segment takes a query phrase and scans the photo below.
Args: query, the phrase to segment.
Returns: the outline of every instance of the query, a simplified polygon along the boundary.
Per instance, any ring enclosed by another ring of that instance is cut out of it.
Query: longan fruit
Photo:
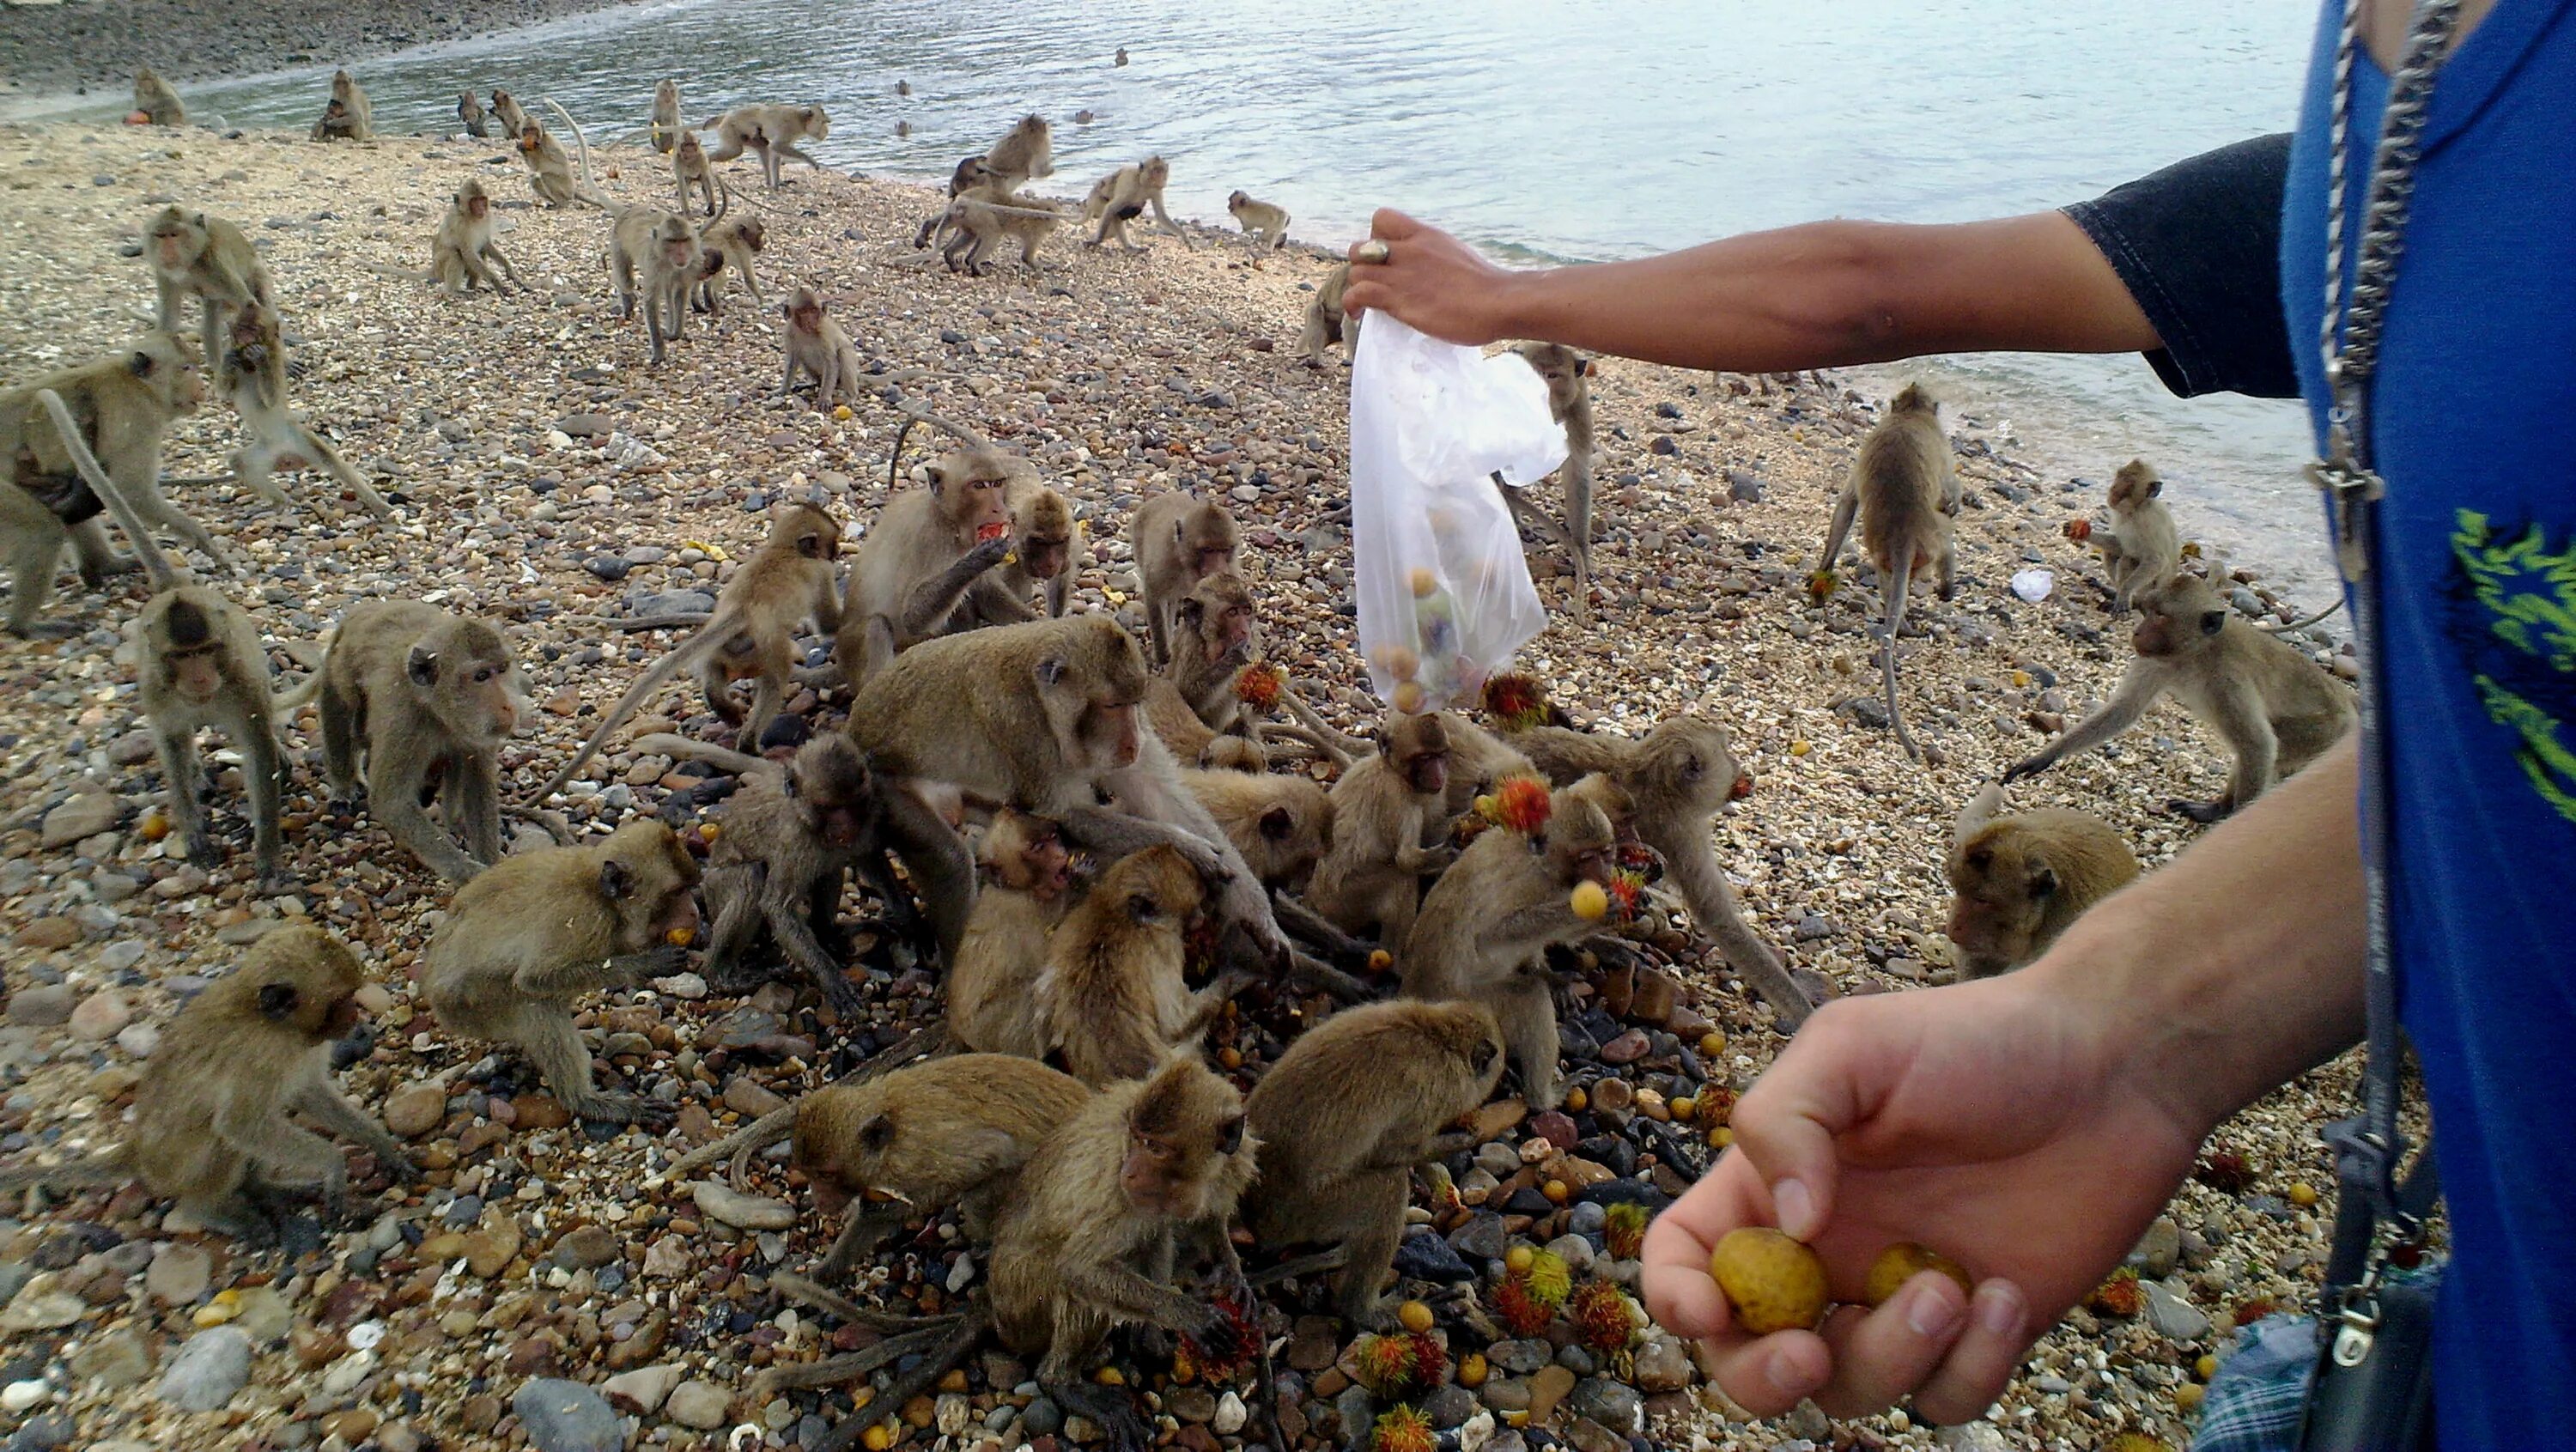
[[[1406,1331],[1417,1334],[1425,1333],[1433,1329],[1434,1317],[1431,1307],[1420,1301],[1406,1301],[1399,1307],[1398,1314],[1400,1323]]]
[[[1872,1307],[1880,1306],[1897,1293],[1914,1275],[1927,1270],[1938,1271],[1958,1285],[1964,1294],[1973,1294],[1974,1284],[1968,1272],[1956,1262],[1914,1241],[1893,1242],[1882,1250],[1870,1266],[1864,1283],[1864,1301]]]
[[[1738,1325],[1751,1334],[1764,1335],[1790,1329],[1811,1329],[1821,1321],[1828,1304],[1827,1279],[1822,1262],[1810,1247],[1778,1230],[1767,1227],[1741,1227],[1723,1236],[1710,1256],[1710,1271],[1724,1295]]]
[[[1598,921],[1605,917],[1609,907],[1609,900],[1605,889],[1600,884],[1587,880],[1576,883],[1570,895],[1570,909],[1576,916],[1587,921]]]

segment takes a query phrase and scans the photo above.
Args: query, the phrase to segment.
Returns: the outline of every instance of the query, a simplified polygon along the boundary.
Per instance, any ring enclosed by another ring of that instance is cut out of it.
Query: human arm
[[[1755,1414],[1778,1415],[1809,1395],[1832,1415],[1861,1415],[1909,1395],[1927,1421],[1972,1418],[1999,1394],[2032,1340],[2115,1266],[2182,1180],[2204,1135],[2239,1108],[2356,1040],[2362,1025],[2363,908],[2355,813],[2356,753],[2350,741],[2079,921],[2043,959],[2017,974],[1920,992],[1845,1000],[1821,1009],[1734,1110],[1735,1147],[1651,1229],[1643,1256],[1646,1304],[1665,1327],[1710,1343],[1725,1392]],[[1914,1240],[1961,1261],[1979,1279],[1972,1297],[1936,1273],[1918,1275],[1880,1310],[1838,1309],[1818,1334],[1794,1330],[1756,1339],[1738,1332],[1706,1267],[1709,1250],[1728,1229],[1773,1223],[1817,1248],[1837,1298],[1855,1298],[1870,1260],[1891,1241]]]

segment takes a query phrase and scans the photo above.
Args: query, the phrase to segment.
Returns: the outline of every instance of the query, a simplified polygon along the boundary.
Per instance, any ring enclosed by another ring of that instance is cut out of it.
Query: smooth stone
[[[417,1139],[429,1134],[442,1124],[446,1115],[446,1094],[441,1086],[429,1083],[413,1083],[397,1088],[387,1098],[384,1107],[385,1126],[396,1136],[407,1139]]]
[[[8,1016],[13,1023],[39,1027],[60,1025],[68,1021],[75,1006],[77,991],[73,984],[59,983],[26,988],[11,995],[7,1007]],[[42,920],[36,926],[54,922],[70,923],[68,919],[50,918]],[[76,941],[78,927],[71,924]],[[25,933],[18,938],[21,944],[25,944]]]
[[[40,844],[44,850],[55,850],[111,830],[123,812],[122,803],[112,794],[102,791],[75,791],[62,803],[47,813],[42,820]]]
[[[1632,1382],[1640,1392],[1651,1393],[1682,1391],[1692,1384],[1695,1368],[1687,1350],[1680,1342],[1664,1336],[1649,1336],[1636,1348],[1633,1358]]]
[[[1555,1354],[1553,1346],[1545,1340],[1533,1338],[1525,1340],[1509,1340],[1493,1342],[1487,1349],[1487,1356],[1492,1365],[1515,1375],[1530,1375],[1551,1364]]]
[[[2146,1295],[2146,1317],[2157,1334],[2178,1342],[2196,1342],[2209,1333],[2211,1326],[2208,1316],[2161,1282],[2142,1280],[2141,1285]]]
[[[731,1401],[730,1391],[721,1385],[701,1380],[692,1380],[682,1384],[670,1392],[664,1407],[664,1414],[670,1419],[700,1430],[711,1430],[724,1424]]]
[[[792,1207],[780,1201],[738,1192],[716,1181],[701,1181],[692,1185],[691,1192],[697,1207],[709,1217],[743,1229],[756,1230],[784,1230],[794,1224],[795,1214]]]
[[[1543,1422],[1576,1387],[1578,1380],[1574,1372],[1560,1365],[1547,1365],[1530,1377],[1529,1417],[1532,1422]]]
[[[212,1264],[208,1252],[197,1246],[164,1241],[159,1246],[146,1273],[146,1290],[161,1304],[177,1306],[191,1306],[205,1294],[210,1284]]]
[[[227,1404],[247,1382],[253,1350],[251,1335],[236,1325],[222,1325],[198,1332],[183,1344],[162,1377],[158,1390],[160,1399],[186,1412],[209,1412]]]
[[[2148,1229],[2128,1257],[2128,1264],[2137,1269],[2143,1279],[2161,1280],[2173,1272],[2182,1254],[2182,1234],[2179,1226],[2171,1220],[2159,1218]]]
[[[1643,1399],[1636,1389],[1611,1379],[1595,1376],[1584,1380],[1576,1387],[1570,1404],[1574,1412],[1618,1433],[1623,1437],[1641,1432],[1644,1428]]]
[[[618,1415],[598,1392],[580,1383],[551,1378],[535,1378],[524,1383],[509,1403],[536,1452],[623,1452],[625,1439]]]
[[[122,993],[110,987],[88,996],[74,1009],[68,1021],[70,1029],[76,1037],[92,1042],[101,1042],[112,1038],[132,1021],[133,1008]]]

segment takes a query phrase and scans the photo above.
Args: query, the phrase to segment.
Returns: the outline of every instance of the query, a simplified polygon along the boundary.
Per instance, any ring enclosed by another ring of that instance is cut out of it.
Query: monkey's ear
[[[436,683],[439,673],[439,659],[437,653],[424,646],[415,645],[408,654],[406,661],[406,675],[413,683],[422,687],[429,687]]]
[[[1259,821],[1259,831],[1264,837],[1276,840],[1288,837],[1294,829],[1294,815],[1286,806],[1275,806],[1264,812]]]
[[[873,1115],[859,1126],[856,1137],[862,1147],[870,1150],[881,1151],[891,1142],[896,1127],[891,1119],[883,1113]]]
[[[1155,921],[1161,916],[1160,904],[1150,894],[1136,893],[1130,895],[1127,907],[1129,915],[1134,922],[1143,923]]]
[[[825,557],[819,531],[808,531],[798,537],[797,545],[798,553],[805,558],[813,559]]]
[[[147,351],[137,350],[129,357],[127,364],[129,371],[137,377],[149,377],[156,365],[153,355]]]
[[[260,988],[256,1000],[258,1012],[270,1021],[283,1021],[294,1013],[299,1003],[299,992],[291,985],[283,983],[268,983]]]
[[[1222,1156],[1231,1157],[1241,1149],[1246,1130],[1246,1121],[1243,1115],[1236,1115],[1220,1126],[1216,1144],[1217,1153]]]
[[[2203,612],[2200,623],[2201,633],[2205,636],[2215,636],[2222,631],[2226,618],[2226,612],[2221,609]]]
[[[1062,680],[1068,669],[1068,663],[1060,656],[1049,656],[1039,662],[1035,671],[1037,681],[1043,687],[1052,688]]]
[[[631,896],[635,887],[632,871],[621,861],[610,859],[602,864],[599,876],[599,889],[602,896],[612,902]]]
[[[1578,377],[1587,376],[1593,365],[1592,360],[1578,358],[1574,370]]]
[[[1392,759],[1393,751],[1392,736],[1382,727],[1371,729],[1370,736],[1380,757]]]
[[[2058,891],[2058,879],[2053,869],[2044,860],[2032,859],[2027,866],[2026,884],[2028,895],[2034,899],[2052,896]]]
[[[2147,498],[2154,498],[2160,495],[2162,482],[2160,478],[2155,478],[2148,481],[2145,493]]]
[[[1981,874],[1989,871],[1992,865],[1993,855],[1991,848],[1981,847],[1967,853],[1963,860],[1968,867]]]

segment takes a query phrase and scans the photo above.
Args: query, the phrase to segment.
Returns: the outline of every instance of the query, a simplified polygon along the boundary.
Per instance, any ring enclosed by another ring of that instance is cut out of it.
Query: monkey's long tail
[[[1886,574],[1883,612],[1887,622],[1883,656],[1883,675],[1887,707],[1891,725],[1901,745],[1911,758],[1920,759],[1921,752],[1904,723],[1898,699],[1897,682],[1897,659],[1898,639],[1910,590],[1912,553],[1909,549]]]
[[[560,117],[575,136],[582,182],[582,199],[605,209],[613,209],[614,203],[599,192],[591,163],[586,138],[578,124],[570,114],[549,98],[541,98],[541,103]]]
[[[761,771],[778,771],[777,764],[766,759],[668,733],[652,733],[637,738],[631,743],[636,749],[709,762],[735,775]]]
[[[65,402],[55,390],[48,388],[37,390],[36,397],[46,411],[77,471],[115,516],[121,528],[128,534],[139,559],[144,565],[155,594],[189,584],[189,576],[161,551],[138,512],[95,458]]]
[[[792,1132],[796,1107],[792,1103],[766,1115],[730,1135],[695,1149],[673,1161],[657,1178],[667,1183],[690,1174],[730,1156],[729,1178],[738,1188],[751,1155],[787,1139]],[[921,1057],[939,1057],[964,1050],[949,1034],[943,1022],[915,1029],[887,1049],[878,1052],[827,1087],[840,1087],[863,1083],[907,1065]],[[654,739],[640,738],[638,744]]]
[[[59,1165],[22,1165],[0,1169],[0,1193],[16,1193],[35,1188],[94,1188],[124,1184],[134,1178],[129,1147],[121,1145],[115,1149]]]
[[[573,758],[551,779],[527,799],[530,806],[539,805],[566,786],[593,755],[597,754],[611,735],[653,693],[682,671],[713,652],[732,633],[735,623],[721,612],[701,631],[668,653],[647,670],[612,710],[603,716],[601,722]]]
[[[2256,622],[2256,628],[2275,635],[2308,628],[2328,618],[2344,608],[2344,601],[2339,598],[2328,606],[2302,619],[2284,624]]]

